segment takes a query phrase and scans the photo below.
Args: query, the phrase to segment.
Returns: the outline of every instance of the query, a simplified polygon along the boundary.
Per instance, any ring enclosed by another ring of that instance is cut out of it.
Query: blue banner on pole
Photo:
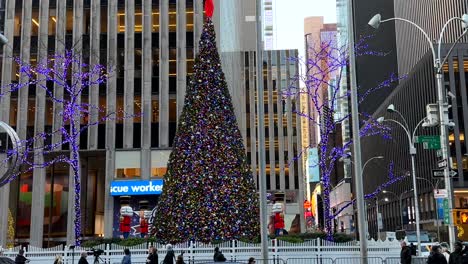
[[[443,220],[444,218],[444,198],[439,198],[435,199],[437,200],[437,206],[438,218],[439,220]]]
[[[307,173],[307,178],[309,183],[315,183],[320,181],[319,159],[318,153],[318,149],[316,148],[310,148],[308,152],[307,165],[306,171]]]

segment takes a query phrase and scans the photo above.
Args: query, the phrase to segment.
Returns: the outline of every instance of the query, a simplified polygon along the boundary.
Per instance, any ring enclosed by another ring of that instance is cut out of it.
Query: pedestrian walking
[[[146,263],[151,264],[159,264],[158,261],[158,257],[157,250],[154,246],[150,246],[148,254],[149,253],[147,258]]]
[[[414,256],[416,256],[417,251],[416,246],[412,243],[411,242],[409,247],[411,251],[411,255]]]
[[[167,244],[166,247],[167,252],[165,257],[163,261],[163,264],[174,264],[175,256],[175,252],[174,254],[173,248],[171,244]]]
[[[25,257],[24,256],[24,250],[22,249],[20,249],[18,254],[15,259],[15,264],[24,264],[29,262],[29,260]]]
[[[183,257],[184,252],[181,253],[183,254],[178,255],[176,262],[176,264],[185,264]]]
[[[82,251],[81,256],[79,260],[78,264],[88,264],[87,257],[87,255],[88,257],[87,252],[83,252]]]
[[[457,241],[454,246],[454,250],[450,255],[449,262],[447,263],[452,264],[462,264],[463,250],[463,246],[461,242]]]
[[[56,255],[55,259],[54,264],[62,264],[63,263],[62,258],[62,256],[60,255]]]
[[[429,257],[428,256],[427,264],[447,264],[446,258],[444,256],[441,252],[441,250],[440,245],[433,245],[431,249],[431,253]]]
[[[125,254],[122,260],[121,264],[131,264],[131,254],[129,249],[127,248],[125,249],[124,250],[124,254]]]
[[[441,249],[441,253],[443,254],[446,259],[447,263],[449,262],[450,255],[449,246],[447,242],[442,242],[440,245]]]
[[[412,254],[411,255],[411,250],[407,245],[405,241],[401,242],[400,262],[402,264],[411,264]]]
[[[215,247],[214,252],[215,250],[213,258],[214,262],[225,262],[226,260],[225,256],[223,254],[219,249],[219,247]]]
[[[254,257],[250,257],[248,261],[248,264],[255,264],[256,262]]]

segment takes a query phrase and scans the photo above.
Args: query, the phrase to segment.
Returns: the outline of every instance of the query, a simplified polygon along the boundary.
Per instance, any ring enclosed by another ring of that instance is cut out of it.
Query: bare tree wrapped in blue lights
[[[62,110],[56,118],[61,118],[62,126],[55,131],[38,133],[32,137],[22,140],[18,146],[7,151],[3,164],[7,167],[13,157],[17,157],[19,152],[24,153],[18,162],[22,162],[20,170],[6,179],[0,186],[12,181],[23,173],[32,171],[39,168],[45,168],[56,163],[68,163],[73,179],[74,186],[72,198],[74,202],[74,236],[76,245],[80,245],[80,239],[82,231],[81,222],[81,211],[80,196],[81,192],[80,151],[80,135],[90,127],[98,125],[106,120],[128,118],[122,110],[113,113],[109,113],[102,107],[82,101],[83,92],[98,87],[106,82],[108,75],[108,69],[102,65],[90,65],[83,63],[82,59],[72,51],[65,51],[65,54],[52,55],[40,61],[35,65],[23,62],[19,58],[15,60],[19,67],[19,73],[28,77],[27,83],[13,83],[6,87],[2,87],[2,94],[14,92],[32,86],[36,86],[36,92],[42,92],[56,104],[60,104]],[[63,96],[57,96],[54,92],[54,86],[64,90]],[[88,120],[88,116],[93,114],[98,116],[93,121]],[[64,154],[62,147],[69,148],[69,153]],[[44,142],[53,142],[48,145]],[[53,138],[60,138],[54,141]]]
[[[322,194],[324,213],[324,227],[329,240],[333,240],[333,233],[332,220],[343,210],[355,202],[350,202],[333,214],[330,209],[331,176],[336,167],[337,161],[343,158],[349,158],[349,150],[353,142],[352,138],[344,139],[343,143],[338,145],[334,142],[339,127],[350,119],[350,114],[348,110],[343,108],[347,103],[351,94],[346,88],[342,88],[346,80],[346,71],[349,53],[347,46],[339,47],[335,40],[319,43],[314,47],[309,49],[307,61],[303,61],[299,58],[290,59],[301,64],[305,64],[305,74],[296,76],[292,83],[300,83],[306,84],[302,87],[291,86],[283,92],[283,95],[298,98],[308,104],[306,108],[293,110],[296,115],[310,123],[318,135],[313,134],[319,142],[315,144],[313,140],[304,146],[302,153],[308,153],[308,148],[318,148],[318,164],[312,164],[319,167],[320,173],[320,179],[323,187]],[[361,114],[361,126],[360,137],[380,135],[385,138],[390,138],[390,129],[379,123],[369,115]],[[364,102],[368,95],[383,89],[390,89],[401,79],[392,73],[388,79],[382,82],[375,87],[359,92],[360,103]],[[393,169],[393,162],[389,167],[389,173],[387,181],[376,189],[373,193],[366,195],[366,199],[374,197],[386,187],[403,179],[405,176],[394,176]],[[367,38],[363,38],[355,47],[357,56],[363,56],[372,55],[381,57],[382,53],[369,51],[366,42]]]

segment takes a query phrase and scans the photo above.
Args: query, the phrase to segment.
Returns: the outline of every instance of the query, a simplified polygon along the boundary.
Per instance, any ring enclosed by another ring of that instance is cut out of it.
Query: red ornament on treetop
[[[213,15],[214,9],[214,5],[213,0],[206,0],[205,3],[205,10],[206,16],[211,18]]]

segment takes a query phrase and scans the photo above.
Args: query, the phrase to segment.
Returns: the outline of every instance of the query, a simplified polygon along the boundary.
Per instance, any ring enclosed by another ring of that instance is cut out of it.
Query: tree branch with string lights
[[[26,76],[27,82],[14,82],[2,88],[2,95],[31,87],[35,87],[38,93],[42,91],[44,100],[48,99],[54,103],[61,105],[62,110],[56,118],[60,118],[63,125],[54,131],[38,133],[31,137],[21,140],[5,151],[6,158],[1,161],[1,166],[8,168],[15,165],[13,163],[21,165],[17,170],[2,178],[1,186],[9,183],[23,174],[39,168],[46,168],[57,163],[65,163],[69,165],[74,185],[72,196],[74,203],[74,231],[75,245],[80,246],[82,233],[81,218],[81,182],[80,159],[80,136],[92,126],[96,126],[109,120],[118,120],[126,118],[132,118],[138,115],[126,115],[122,109],[112,113],[100,106],[82,101],[83,92],[98,88],[106,83],[110,69],[101,64],[91,65],[82,62],[82,57],[69,50],[61,54],[57,54],[47,57],[33,65],[23,61],[19,58],[14,59],[19,66],[19,74]],[[63,88],[64,93],[62,97],[56,97],[53,86]],[[87,117],[91,115],[97,115],[93,122]],[[37,116],[36,118],[47,118],[44,110],[44,116]],[[53,138],[61,138],[54,143]]]
[[[346,109],[341,109],[350,98],[350,92],[341,86],[346,82],[346,71],[348,63],[349,50],[347,45],[339,46],[334,39],[319,43],[308,50],[308,57],[306,61],[299,58],[290,58],[296,63],[304,65],[305,73],[296,75],[291,83],[302,83],[301,88],[293,85],[282,91],[284,97],[291,97],[302,101],[307,107],[299,109],[292,109],[292,111],[318,131],[318,144],[303,146],[302,153],[296,158],[302,158],[303,153],[308,153],[309,148],[318,148],[318,163],[312,165],[319,167],[322,186],[322,195],[324,211],[324,229],[329,240],[333,240],[333,233],[332,220],[340,214],[343,210],[352,205],[354,201],[349,202],[339,209],[337,213],[332,214],[330,204],[330,194],[332,189],[331,176],[336,168],[337,162],[341,159],[349,158],[350,148],[353,143],[352,138],[337,146],[334,140],[342,124],[350,119],[350,112]],[[361,124],[360,137],[377,136],[387,139],[391,137],[389,128],[381,124],[369,114],[361,113]],[[403,78],[391,73],[388,78],[374,87],[367,89],[359,89],[359,101],[362,105],[369,95],[384,89],[391,89]],[[393,162],[390,162],[388,176],[385,182],[373,192],[367,195],[365,199],[371,199],[380,193],[385,187],[400,181],[407,175],[395,176],[393,170]],[[357,56],[386,56],[381,52],[370,51],[366,42],[369,38],[365,37],[357,43],[355,49]]]

